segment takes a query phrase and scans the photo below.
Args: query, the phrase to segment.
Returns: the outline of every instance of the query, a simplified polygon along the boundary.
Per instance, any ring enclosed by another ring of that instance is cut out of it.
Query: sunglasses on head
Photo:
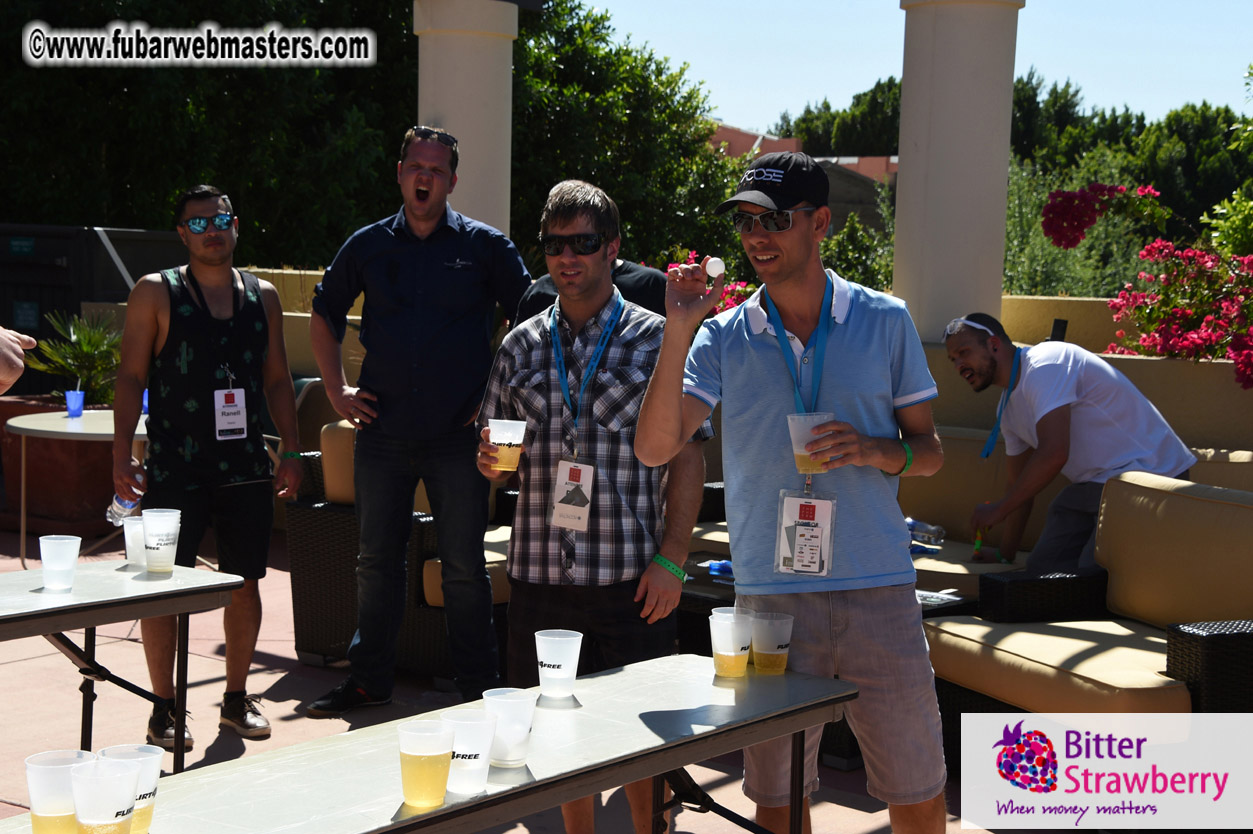
[[[744,212],[734,212],[731,217],[735,229],[738,233],[747,234],[752,231],[755,223],[760,223],[763,230],[769,233],[775,233],[787,231],[792,227],[793,223],[792,215],[797,212],[815,211],[817,207],[806,207],[797,209],[785,210],[774,210],[755,215]]]
[[[994,336],[993,331],[988,327],[964,317],[960,317],[949,322],[946,326],[943,333],[943,340],[960,333],[963,327],[973,328]]]
[[[574,254],[582,256],[593,254],[599,250],[604,242],[605,236],[599,233],[589,234],[557,235],[545,235],[540,237],[540,244],[545,254],[549,256],[560,256],[564,251],[566,246],[569,245]]]
[[[182,224],[192,233],[198,235],[206,231],[211,222],[218,231],[226,231],[230,229],[235,217],[232,213],[220,213],[211,217],[198,216],[186,219]]]
[[[445,132],[441,132],[431,128],[423,126],[414,126],[412,129],[415,139],[420,140],[428,140],[432,139],[445,146],[451,148],[455,148],[459,141],[452,135]]]

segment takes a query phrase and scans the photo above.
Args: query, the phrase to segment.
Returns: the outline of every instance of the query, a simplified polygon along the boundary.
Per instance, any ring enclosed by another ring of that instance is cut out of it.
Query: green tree
[[[833,111],[828,100],[824,98],[820,105],[814,106],[807,103],[802,113],[792,121],[792,131],[791,135],[801,139],[803,152],[816,157],[834,156],[834,152],[831,143],[831,137],[836,111]]]
[[[900,122],[900,84],[895,77],[890,76],[887,80],[878,80],[871,90],[855,94],[848,109],[835,114],[831,136],[833,154],[857,156],[886,156],[898,153]]]
[[[515,237],[530,268],[540,274],[547,271],[535,242],[543,203],[552,185],[565,178],[584,179],[605,189],[617,202],[623,219],[623,257],[656,265],[675,244],[705,253],[732,251],[739,248],[729,221],[711,212],[726,196],[743,163],[708,145],[714,129],[705,92],[685,78],[686,66],[675,69],[647,47],[615,43],[609,15],[574,0],[550,0],[541,15],[522,11],[515,50],[512,215]]]

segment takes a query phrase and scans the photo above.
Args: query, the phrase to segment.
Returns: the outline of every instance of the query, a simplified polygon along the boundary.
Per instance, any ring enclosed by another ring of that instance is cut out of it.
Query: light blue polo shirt
[[[915,580],[908,532],[897,501],[898,479],[872,467],[848,466],[813,476],[813,490],[836,496],[833,567],[830,577],[801,577],[773,572],[779,489],[804,489],[804,476],[797,474],[785,416],[795,410],[792,379],[758,291],[747,302],[704,323],[696,335],[686,363],[684,391],[712,406],[722,402],[722,445],[727,514],[737,593],[754,594],[858,589],[907,583]],[[903,301],[847,281],[827,269],[833,285],[830,334],[816,411],[830,411],[866,436],[899,437],[894,411],[938,396],[917,331]],[[805,348],[789,333],[805,404],[812,403],[815,336]]]

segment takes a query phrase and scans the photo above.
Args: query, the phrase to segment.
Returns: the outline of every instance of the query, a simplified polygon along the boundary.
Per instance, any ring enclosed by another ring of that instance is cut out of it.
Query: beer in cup
[[[754,612],[752,632],[753,662],[758,674],[774,675],[783,673],[786,667],[793,621],[793,615],[767,612]]]
[[[734,609],[716,609],[709,617],[715,676],[723,677],[742,677],[746,675],[749,651],[752,644],[753,616],[745,611],[738,612]]]
[[[489,419],[489,441],[498,448],[496,455],[497,461],[491,468],[498,471],[513,471],[517,469],[525,433],[526,422],[517,420]]]
[[[402,788],[405,803],[415,808],[426,809],[437,807],[443,804],[448,783],[455,731],[441,721],[431,720],[417,720],[403,723],[398,727],[400,755]]]
[[[141,766],[137,761],[100,758],[71,767],[71,777],[78,834],[129,834],[135,803],[136,790]]]
[[[76,765],[94,760],[96,754],[81,750],[56,750],[32,755],[25,760],[30,806],[31,825],[33,834],[76,834],[77,826],[74,810],[74,797],[71,780],[71,768]]]
[[[102,759],[133,761],[139,764],[140,768],[135,797],[135,807],[131,822],[130,834],[147,834],[151,825],[155,804],[155,800],[164,752],[163,748],[149,744],[123,744],[102,749],[99,754]]]
[[[834,414],[827,412],[794,413],[788,415],[788,427],[796,466],[799,474],[816,474],[824,472],[823,466],[825,460],[814,461],[810,457],[810,452],[805,449],[805,445],[818,437],[812,433],[812,428],[835,419]]]

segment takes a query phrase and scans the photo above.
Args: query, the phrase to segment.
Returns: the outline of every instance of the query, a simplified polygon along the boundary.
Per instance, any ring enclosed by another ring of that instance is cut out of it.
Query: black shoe
[[[175,750],[175,700],[165,700],[155,705],[148,723],[147,734],[148,743],[161,747],[167,750]],[[193,739],[189,730],[184,726],[184,750],[189,751],[193,749]]]
[[[341,715],[357,707],[383,705],[391,703],[391,695],[375,696],[368,693],[350,677],[333,690],[308,705],[307,714],[313,717],[328,717]]]
[[[269,722],[258,710],[259,697],[251,695],[237,695],[239,696],[224,698],[220,716],[220,725],[229,727],[241,736],[247,738],[268,738],[271,734],[271,727]]]

